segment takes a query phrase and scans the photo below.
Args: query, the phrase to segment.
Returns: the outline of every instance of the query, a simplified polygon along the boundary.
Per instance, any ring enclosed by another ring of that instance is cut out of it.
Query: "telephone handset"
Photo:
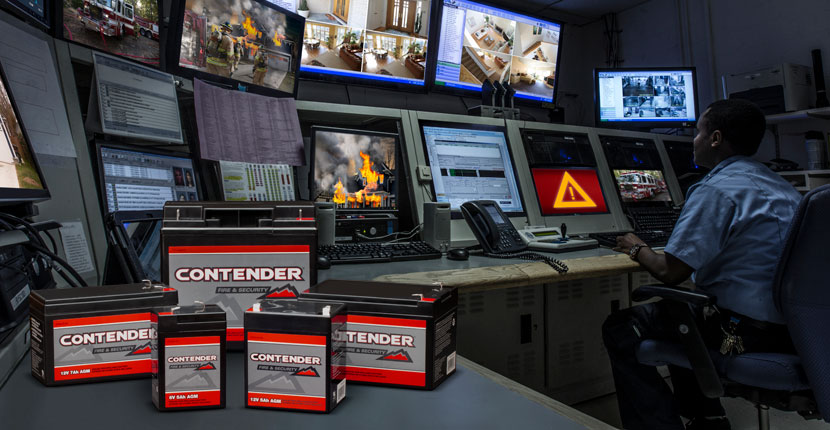
[[[463,203],[460,208],[464,217],[484,251],[485,256],[497,258],[515,258],[538,261],[543,261],[562,274],[568,271],[568,267],[558,260],[532,252],[527,252],[528,247],[521,238],[518,232],[495,201],[487,200],[477,200]]]

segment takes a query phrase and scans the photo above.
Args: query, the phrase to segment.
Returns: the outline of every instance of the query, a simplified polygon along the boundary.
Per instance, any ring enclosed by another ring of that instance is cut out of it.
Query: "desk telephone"
[[[532,252],[528,252],[528,247],[522,239],[518,232],[495,201],[489,200],[467,201],[461,205],[461,212],[483,250],[485,256],[496,258],[515,258],[545,262],[560,273],[568,272],[567,266],[558,260]]]

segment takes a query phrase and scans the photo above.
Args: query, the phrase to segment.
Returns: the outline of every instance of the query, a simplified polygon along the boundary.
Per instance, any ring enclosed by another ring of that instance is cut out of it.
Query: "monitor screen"
[[[398,210],[399,171],[398,138],[395,134],[317,127],[313,127],[312,135],[313,161],[311,170],[313,177],[311,191],[312,200],[319,202],[334,202],[338,210],[358,210],[389,211]]]
[[[102,51],[158,67],[160,63],[159,30],[160,0],[64,0],[62,11],[63,38]]]
[[[192,160],[185,156],[178,156],[146,151],[142,149],[124,149],[119,147],[101,146],[99,150],[100,154],[100,162],[101,180],[107,212],[149,210],[161,210],[165,202],[173,200],[184,201],[199,201],[197,177]]]
[[[665,202],[671,204],[672,200],[662,171],[658,170],[640,170],[614,169],[613,174],[623,204],[636,204],[646,202]]]
[[[542,216],[608,213],[608,209],[602,191],[596,169],[586,168],[571,168],[567,169],[547,168],[531,168],[532,174]]]
[[[296,74],[301,44],[303,18],[264,0],[181,0],[181,20],[175,32],[181,35],[178,41],[178,55],[177,62],[180,70],[202,75],[204,79],[221,82],[229,85],[236,81],[293,95],[296,91],[297,78]]]
[[[663,141],[670,161],[684,197],[687,193],[689,188],[705,176],[710,170],[696,164],[694,158],[693,143],[686,141]]]
[[[506,214],[520,215],[525,213],[505,131],[502,127],[480,126],[444,123],[421,122],[421,131],[431,172],[433,189],[436,202],[449,202],[452,210],[459,210],[462,203],[472,200],[495,200]]]
[[[25,129],[21,123],[19,114],[8,85],[7,78],[0,67],[0,79],[2,83],[0,87],[0,202],[11,202],[23,200],[39,200],[49,197]]]
[[[299,13],[307,13],[303,42],[301,70],[305,76],[342,81],[358,79],[375,81],[381,83],[424,86],[431,8],[432,1],[422,0],[361,0],[357,1],[339,0],[330,1],[310,0],[306,2],[308,9]],[[278,3],[295,3],[290,0],[278,0]]]
[[[588,136],[584,134],[557,132],[526,129],[522,131],[525,150],[528,160],[528,164],[532,167],[546,166],[561,167],[596,167],[596,160]]]
[[[558,67],[561,25],[467,0],[435,0],[442,2],[442,12],[435,83],[438,87],[454,88],[466,90],[480,91],[483,80],[508,82],[516,91],[515,97],[549,102],[553,101]]]
[[[646,69],[642,70],[628,69],[600,69],[595,71],[596,89],[596,105],[598,124],[602,125],[627,123],[638,124],[649,123],[666,126],[670,126],[679,123],[685,126],[692,125],[697,119],[696,81],[694,69]]]
[[[51,2],[48,0],[7,0],[7,3],[25,16],[32,19],[44,29],[49,29],[51,25],[50,22],[50,14]]]

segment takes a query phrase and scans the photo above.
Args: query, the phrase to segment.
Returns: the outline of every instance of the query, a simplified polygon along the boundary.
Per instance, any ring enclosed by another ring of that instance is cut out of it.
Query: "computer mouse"
[[[447,256],[446,254],[447,259],[452,260],[468,260],[469,256],[469,252],[463,248],[454,248],[456,249],[451,249],[447,251]]]
[[[331,266],[331,260],[327,257],[321,255],[317,257],[317,268],[322,270],[329,269]]]

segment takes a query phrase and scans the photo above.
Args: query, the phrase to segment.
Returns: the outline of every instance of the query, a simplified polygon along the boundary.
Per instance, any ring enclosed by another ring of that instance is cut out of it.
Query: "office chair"
[[[827,279],[827,258],[825,253],[830,240],[830,229],[826,227],[830,211],[830,185],[825,185],[810,192],[804,196],[794,216],[774,278],[773,297],[776,307],[784,315],[797,355],[774,353],[749,353],[725,356],[706,347],[689,306],[713,304],[716,298],[700,291],[689,291],[663,285],[644,286],[632,292],[632,300],[641,301],[656,297],[666,300],[681,336],[681,344],[651,340],[642,341],[637,351],[638,362],[656,366],[671,364],[693,370],[703,393],[710,398],[725,396],[743,398],[753,402],[758,410],[759,430],[769,430],[769,407],[787,411],[796,411],[806,419],[823,419],[830,422],[830,345],[823,332],[830,323],[830,283]]]

